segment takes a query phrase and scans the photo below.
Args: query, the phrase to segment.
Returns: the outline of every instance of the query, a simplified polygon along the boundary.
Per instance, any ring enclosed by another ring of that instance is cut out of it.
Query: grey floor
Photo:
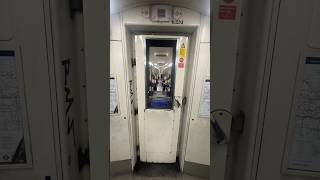
[[[111,176],[111,180],[205,180],[205,179],[194,177],[186,174],[180,175],[176,177],[156,177],[141,176],[128,174],[126,175],[120,175],[112,177]]]
[[[136,165],[134,173],[118,175],[110,178],[112,179],[110,180],[206,180],[201,178],[195,177],[185,174],[180,173],[177,164],[158,164],[142,163],[138,163],[140,164]]]

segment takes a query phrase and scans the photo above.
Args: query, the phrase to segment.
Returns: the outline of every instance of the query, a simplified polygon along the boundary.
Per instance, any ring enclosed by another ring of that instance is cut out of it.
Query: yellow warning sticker
[[[185,57],[186,52],[185,48],[180,48],[179,55],[181,57]]]

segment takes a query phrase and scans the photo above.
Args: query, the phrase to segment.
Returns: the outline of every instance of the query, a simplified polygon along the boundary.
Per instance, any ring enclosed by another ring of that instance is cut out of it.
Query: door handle
[[[218,122],[215,118],[213,114],[213,112],[211,112],[210,121],[210,123],[213,129],[213,133],[216,140],[215,142],[218,144],[224,144],[222,143],[226,141],[226,135],[222,128],[221,127]]]

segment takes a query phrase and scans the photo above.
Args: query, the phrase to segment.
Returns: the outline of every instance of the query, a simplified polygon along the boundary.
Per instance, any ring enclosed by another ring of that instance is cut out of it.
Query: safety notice
[[[181,57],[185,57],[186,52],[184,51],[186,51],[185,48],[180,48],[179,55]]]
[[[236,6],[228,5],[220,5],[219,10],[219,19],[228,20],[235,20],[236,16],[237,7]]]
[[[17,71],[17,63],[15,58],[14,51],[0,51],[0,164],[5,164],[24,163],[26,162],[24,138],[23,120],[22,111],[22,107],[20,101],[21,97],[20,97],[18,76]]]
[[[303,78],[300,85],[296,101],[297,103],[295,109],[295,125],[293,137],[293,142],[291,145],[291,149],[289,157],[289,168],[309,171],[316,172],[320,172],[320,92],[320,57],[306,57],[303,73]]]

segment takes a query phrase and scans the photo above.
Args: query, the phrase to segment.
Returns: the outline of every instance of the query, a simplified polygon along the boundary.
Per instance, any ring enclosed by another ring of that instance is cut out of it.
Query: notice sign
[[[226,5],[220,5],[219,10],[219,19],[226,20],[235,20],[236,16],[236,12],[237,8],[236,6]]]
[[[183,62],[181,63],[182,62],[178,63],[178,68],[184,68],[184,63]]]
[[[179,56],[180,58],[184,58],[186,55],[186,51],[184,43],[183,43],[180,48],[179,52]]]
[[[26,163],[26,156],[24,140],[24,131],[23,124],[22,107],[20,93],[18,76],[17,69],[17,63],[15,57],[14,51],[0,51],[0,165],[9,164]]]
[[[111,77],[110,80],[110,114],[117,114],[119,111],[118,101],[117,86],[116,79],[113,77]]]
[[[204,82],[202,95],[200,104],[199,115],[203,117],[209,117],[210,115],[210,80],[207,80]]]
[[[181,57],[185,57],[185,52],[186,54],[185,49],[186,48],[180,48],[179,55]]]
[[[288,167],[291,169],[295,169],[316,172],[320,172],[320,57],[307,57],[304,65],[303,78],[296,98],[296,105],[294,115],[295,121],[295,125],[293,137],[293,142],[291,145],[291,149],[289,157]]]

